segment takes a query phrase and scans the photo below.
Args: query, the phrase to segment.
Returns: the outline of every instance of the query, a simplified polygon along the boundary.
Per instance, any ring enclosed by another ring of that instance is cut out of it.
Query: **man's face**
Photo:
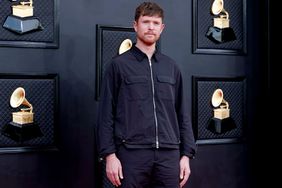
[[[137,38],[142,42],[147,45],[151,45],[153,44],[159,39],[160,35],[164,28],[164,24],[162,22],[162,18],[157,16],[140,16],[140,17],[137,22],[136,20],[134,23],[134,28],[137,34]]]

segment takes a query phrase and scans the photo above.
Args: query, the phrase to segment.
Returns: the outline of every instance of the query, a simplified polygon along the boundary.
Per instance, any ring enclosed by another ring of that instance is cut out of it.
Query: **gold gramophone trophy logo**
[[[236,40],[236,37],[234,32],[229,23],[230,23],[229,14],[224,8],[224,1],[222,0],[214,0],[212,4],[211,11],[212,14],[220,17],[217,17],[213,18],[213,26],[209,27],[207,32],[205,36],[215,43],[222,43],[230,41]]]
[[[10,98],[10,103],[11,107],[16,108],[20,108],[20,110],[15,112],[12,112],[12,120],[9,124],[5,125],[2,131],[3,134],[15,140],[16,141],[23,141],[35,138],[43,135],[37,123],[34,122],[34,116],[33,107],[30,102],[26,99],[26,95],[25,90],[23,87],[17,87],[13,92]]]
[[[34,17],[34,11],[33,0],[26,1],[22,0],[19,3],[11,6],[12,11],[12,15],[9,15],[6,19],[3,25],[3,27],[18,34],[22,34],[33,31],[38,30],[42,30],[43,28],[38,18]]]
[[[211,103],[213,107],[213,116],[210,120],[207,128],[211,131],[218,134],[224,133],[233,129],[237,127],[236,126],[234,120],[230,117],[230,113],[229,104],[224,98],[223,94],[223,90],[218,88],[213,92],[211,100]]]
[[[23,108],[21,108],[20,111],[12,113],[12,121],[17,124],[21,125],[33,123],[33,116],[34,118],[33,108],[32,106],[25,97],[25,92],[24,88],[20,87],[18,87],[12,94],[10,100],[10,105],[14,108],[16,108],[22,105],[27,107]]]
[[[220,89],[216,89],[213,94],[212,97],[211,101],[212,105],[214,108],[213,110],[214,114],[214,118],[221,119],[221,120],[226,118],[230,117],[230,113],[229,104],[225,99],[224,101],[223,95],[223,91]]]

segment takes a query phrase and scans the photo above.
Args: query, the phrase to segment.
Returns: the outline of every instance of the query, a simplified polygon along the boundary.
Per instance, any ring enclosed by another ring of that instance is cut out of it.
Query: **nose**
[[[150,21],[148,28],[151,30],[155,29],[154,28],[154,24],[151,22]]]

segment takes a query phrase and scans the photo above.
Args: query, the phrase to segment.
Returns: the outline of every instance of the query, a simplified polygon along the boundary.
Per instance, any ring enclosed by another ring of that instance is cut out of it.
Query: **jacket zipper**
[[[150,67],[150,73],[151,77],[152,89],[153,99],[153,103],[154,115],[155,123],[156,139],[156,147],[158,150],[159,146],[158,130],[158,123],[156,111],[155,95],[154,79],[153,78],[152,64],[151,59],[148,58]]]

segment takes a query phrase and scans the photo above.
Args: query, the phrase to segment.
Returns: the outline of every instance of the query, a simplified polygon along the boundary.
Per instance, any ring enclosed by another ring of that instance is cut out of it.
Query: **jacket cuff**
[[[196,154],[195,150],[193,150],[189,152],[185,151],[187,152],[183,151],[181,152],[181,156],[186,156],[190,159],[194,159],[195,158],[195,154]]]

